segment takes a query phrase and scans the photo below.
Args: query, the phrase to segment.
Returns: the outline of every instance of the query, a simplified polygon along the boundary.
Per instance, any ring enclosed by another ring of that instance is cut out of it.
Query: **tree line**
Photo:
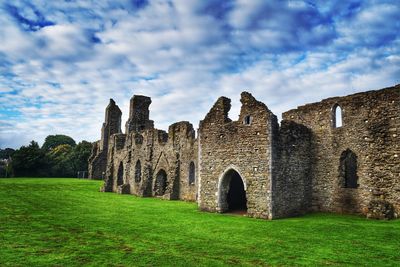
[[[76,177],[78,171],[88,171],[88,159],[91,153],[92,148],[92,144],[86,141],[82,141],[77,144],[73,138],[65,135],[48,135],[41,148],[36,141],[31,141],[29,145],[23,146],[16,150],[10,148],[0,149],[0,177]]]

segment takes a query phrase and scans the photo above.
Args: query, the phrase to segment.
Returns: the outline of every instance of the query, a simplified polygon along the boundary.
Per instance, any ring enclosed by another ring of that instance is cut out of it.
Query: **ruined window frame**
[[[336,129],[344,126],[343,120],[344,116],[344,110],[340,104],[339,103],[335,103],[332,107],[331,114],[332,128]],[[338,109],[339,107],[340,115],[340,125],[338,125],[337,114]]]
[[[140,183],[141,181],[142,176],[142,172],[141,163],[139,159],[136,161],[135,168],[135,175],[134,179],[136,183]]]
[[[124,183],[124,169],[123,162],[121,161],[118,167],[117,174],[117,186],[123,185]]]
[[[192,160],[189,164],[189,168],[188,183],[190,185],[194,185],[196,182],[196,169],[195,165],[193,161]]]
[[[347,149],[343,151],[342,152],[339,159],[339,178],[341,187],[344,188],[356,189],[359,187],[358,166],[358,157],[356,153],[350,149]],[[346,162],[347,160],[347,165],[349,160],[351,160],[354,165],[355,170],[354,171],[354,176],[353,176],[349,178],[346,174],[347,173]]]
[[[243,124],[246,125],[251,125],[253,120],[253,117],[250,115],[246,115],[243,120]]]

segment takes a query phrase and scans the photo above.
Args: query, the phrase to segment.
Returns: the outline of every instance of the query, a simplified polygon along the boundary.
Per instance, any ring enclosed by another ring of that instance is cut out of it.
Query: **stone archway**
[[[246,187],[244,182],[240,174],[235,170],[231,168],[223,174],[222,178],[220,179],[218,191],[218,206],[219,212],[247,212],[247,208]]]

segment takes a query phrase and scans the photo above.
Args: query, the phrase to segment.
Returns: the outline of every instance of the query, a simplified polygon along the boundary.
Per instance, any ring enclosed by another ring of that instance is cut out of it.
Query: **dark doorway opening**
[[[357,165],[357,156],[354,152],[349,149],[348,149],[342,153],[340,159],[340,163],[339,172],[341,180],[342,186],[342,187],[347,188],[357,188],[358,186]]]
[[[229,179],[229,187],[227,195],[228,212],[241,213],[246,213],[247,211],[247,204],[246,193],[244,187],[244,185],[242,179],[239,174],[235,171],[234,170],[230,170],[226,175],[227,175],[227,179]]]

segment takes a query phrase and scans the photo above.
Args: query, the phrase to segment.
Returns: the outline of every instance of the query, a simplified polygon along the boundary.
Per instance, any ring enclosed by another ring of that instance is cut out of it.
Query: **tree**
[[[23,146],[14,152],[12,156],[12,160],[11,165],[15,176],[46,176],[48,175],[47,171],[48,163],[46,156],[43,150],[41,150],[37,142],[33,141],[27,146]]]
[[[10,148],[6,148],[4,149],[0,149],[0,159],[7,159],[12,156],[12,155],[15,151],[14,149]]]
[[[86,141],[82,141],[76,146],[74,148],[72,152],[71,158],[71,162],[72,160],[75,171],[75,173],[79,171],[88,171],[88,158],[90,157],[92,148],[92,143]]]
[[[87,171],[88,167],[88,159],[91,153],[92,147],[91,142],[83,141],[76,145],[74,140],[68,136],[58,135],[47,137],[44,145],[40,148],[37,142],[33,141],[27,146],[23,146],[12,154],[11,168],[7,169],[7,173],[10,174],[14,173],[15,176],[39,176],[62,177],[76,177],[77,171]],[[0,175],[6,171],[4,163],[0,170]],[[54,146],[57,142],[64,143]],[[71,144],[64,144],[68,142]]]
[[[73,149],[71,145],[67,144],[62,144],[50,150],[47,154],[50,160],[51,164],[51,176],[56,177],[73,177],[74,175],[74,168],[72,160],[72,155]]]
[[[64,135],[50,135],[48,136],[47,136],[43,145],[42,148],[45,152],[47,152],[59,146],[60,145],[65,145],[63,144],[70,145],[71,147],[75,147],[76,146],[76,142],[71,137]]]

